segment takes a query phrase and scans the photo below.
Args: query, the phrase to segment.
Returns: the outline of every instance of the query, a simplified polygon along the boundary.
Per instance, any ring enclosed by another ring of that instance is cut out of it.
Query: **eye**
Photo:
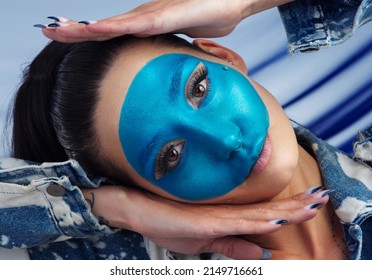
[[[182,156],[184,147],[186,142],[182,139],[177,139],[166,143],[160,150],[156,159],[155,168],[155,176],[156,180],[158,180],[165,176],[169,172],[176,168],[179,163]]]
[[[191,74],[189,79],[186,84],[185,93],[185,97],[188,102],[194,109],[198,109],[200,105],[209,92],[209,80],[207,76],[208,74],[207,68],[205,66],[201,61]]]

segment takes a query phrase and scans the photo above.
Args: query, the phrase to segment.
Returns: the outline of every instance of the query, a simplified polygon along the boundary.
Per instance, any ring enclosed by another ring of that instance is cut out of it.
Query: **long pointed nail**
[[[279,219],[275,220],[269,221],[269,223],[274,224],[280,224],[278,225],[283,224],[289,223],[288,222],[288,220],[282,219]]]
[[[323,191],[319,193],[318,192],[315,196],[316,198],[320,198],[325,197],[325,196],[330,194],[331,193],[335,192],[335,190],[326,190],[324,191]]]
[[[84,21],[79,21],[79,23],[87,25],[94,24],[98,22],[94,20],[87,20],[89,21],[82,20]]]
[[[273,256],[272,255],[267,249],[261,247],[261,248],[263,252],[263,254],[261,258],[263,260],[269,259]]]
[[[314,203],[316,204],[312,204],[304,207],[305,210],[309,210],[320,207],[324,205],[324,203]]]
[[[42,28],[46,28],[47,26],[43,24],[34,24],[33,27]]]
[[[47,25],[49,26],[47,27],[60,27],[60,24],[58,23],[52,23]]]
[[[60,22],[58,23],[54,23],[48,24],[47,28],[48,27],[52,28],[59,27],[63,27],[70,26],[70,24],[68,23]]]
[[[317,187],[313,187],[308,189],[303,193],[308,194],[312,194],[318,191],[319,190],[324,188],[324,186],[315,186]]]
[[[69,20],[67,18],[54,16],[49,16],[46,18],[54,20],[58,22],[68,22]]]

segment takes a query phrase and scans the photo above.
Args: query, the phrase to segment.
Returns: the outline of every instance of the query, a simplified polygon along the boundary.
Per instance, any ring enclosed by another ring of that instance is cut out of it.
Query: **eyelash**
[[[172,170],[177,167],[182,157],[185,143],[185,141],[181,139],[177,139],[169,142],[164,145],[159,152],[159,153],[156,159],[155,168],[155,176],[156,180],[158,180],[165,176],[166,174]],[[178,156],[174,163],[169,161],[167,157],[172,150],[177,150],[177,156]]]
[[[181,139],[176,139],[164,144],[160,150],[156,159],[155,166],[155,176],[156,180],[158,180],[177,167],[182,158],[184,146],[186,142]],[[208,78],[208,70],[202,62],[197,65],[186,84],[185,92],[186,98],[189,103],[194,109],[198,109],[201,103],[208,94],[210,87],[210,82]],[[203,92],[203,96],[199,97],[195,96],[195,92],[198,85],[201,85],[205,91]],[[174,149],[177,153],[177,157],[174,162],[170,162],[168,157]],[[201,82],[205,81],[204,86]]]
[[[185,91],[186,99],[189,103],[194,109],[198,109],[200,105],[205,98],[208,94],[210,90],[210,81],[208,78],[208,70],[202,62],[198,64],[198,65],[193,72],[190,77],[186,85],[186,87]],[[205,90],[205,92],[202,97],[195,97],[194,94],[195,91],[197,86],[201,84],[205,79],[205,85],[206,86],[202,85]]]

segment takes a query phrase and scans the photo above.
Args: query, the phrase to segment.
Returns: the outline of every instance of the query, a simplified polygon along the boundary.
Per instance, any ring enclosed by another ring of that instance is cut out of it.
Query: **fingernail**
[[[33,27],[42,28],[46,28],[47,26],[43,24],[34,24]]]
[[[93,20],[84,21],[86,20],[82,21],[79,21],[79,23],[87,25],[94,24],[98,22]]]
[[[324,205],[324,203],[317,203],[309,205],[303,208],[306,210],[310,210],[316,208],[317,208]]]
[[[62,17],[57,16],[59,17],[53,16],[48,16],[47,18],[54,20],[58,22],[67,22],[70,21],[66,18]]]
[[[49,23],[47,27],[60,27],[60,24],[58,23],[51,23],[50,25]]]
[[[335,190],[327,190],[323,191],[319,193],[316,194],[315,197],[318,198],[324,197],[329,194],[335,192]]]
[[[312,194],[318,191],[319,190],[325,188],[322,186],[315,186],[317,187],[313,187],[308,189],[303,193],[308,194]]]
[[[263,254],[261,258],[263,260],[269,259],[273,256],[272,255],[267,249],[263,248],[261,248],[263,252]]]
[[[274,224],[284,224],[288,223],[288,220],[282,219],[279,219],[275,220],[269,221],[269,223]]]
[[[70,26],[70,24],[68,23],[60,22],[58,23],[52,23],[47,25],[47,27],[51,28],[62,27]]]

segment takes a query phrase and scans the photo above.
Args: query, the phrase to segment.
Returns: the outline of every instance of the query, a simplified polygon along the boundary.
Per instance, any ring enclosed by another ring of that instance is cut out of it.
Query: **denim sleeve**
[[[111,233],[112,231],[109,227],[100,224],[97,218],[91,213],[90,208],[84,199],[79,186],[96,188],[102,183],[102,179],[90,179],[75,161],[70,161],[59,163],[45,163],[40,165],[20,160],[9,158],[1,158],[0,163],[0,247],[9,248],[26,248],[51,242],[64,240],[75,237],[82,238],[99,234]]]
[[[292,55],[298,50],[304,52],[317,50],[321,48],[339,44],[351,37],[359,27],[372,19],[372,0],[298,0],[278,7],[286,31],[288,42],[289,51]]]
[[[355,139],[353,143],[353,149],[354,153],[353,158],[357,161],[366,165],[367,165],[372,168],[372,124],[366,128],[362,130],[358,131],[357,137]]]

